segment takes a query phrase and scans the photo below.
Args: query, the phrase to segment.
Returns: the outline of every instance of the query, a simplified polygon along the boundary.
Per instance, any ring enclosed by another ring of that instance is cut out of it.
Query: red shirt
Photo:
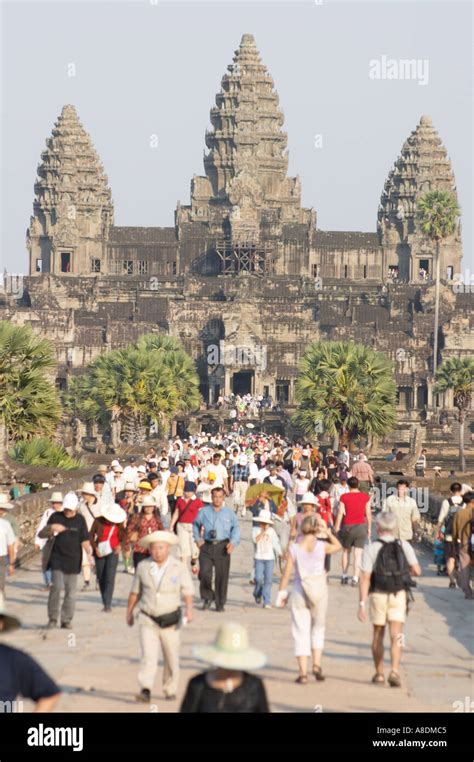
[[[178,522],[183,523],[193,523],[197,516],[200,510],[205,504],[198,498],[187,500],[183,497],[179,497],[176,503],[176,507],[179,513]]]
[[[366,493],[360,492],[350,492],[340,496],[340,502],[344,505],[345,513],[342,522],[342,526],[362,524],[366,523],[366,506],[370,499]]]
[[[118,524],[112,524],[104,520],[104,527],[102,537],[97,542],[104,542],[110,539],[110,544],[113,550],[119,546],[118,529]],[[113,531],[111,532],[112,527],[113,527]]]

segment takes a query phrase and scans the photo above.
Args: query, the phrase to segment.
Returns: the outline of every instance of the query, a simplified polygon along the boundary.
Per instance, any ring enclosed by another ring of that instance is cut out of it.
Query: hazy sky
[[[404,142],[423,114],[430,114],[452,160],[463,217],[464,267],[474,269],[472,250],[472,7],[470,2],[312,2],[192,2],[141,0],[134,2],[17,2],[2,2],[2,140],[1,147],[2,197],[1,201],[2,263],[10,272],[27,272],[25,234],[32,208],[34,183],[41,152],[64,103],[74,104],[103,161],[113,194],[116,225],[172,226],[176,202],[188,203],[192,174],[203,174],[204,132],[210,126],[209,113],[223,76],[243,33],[253,33],[262,57],[275,81],[288,135],[290,174],[301,176],[303,205],[316,208],[320,229],[375,231],[379,198],[387,175]],[[369,78],[369,61],[383,58],[428,60],[428,82]],[[158,135],[158,147],[150,147],[150,135]]]

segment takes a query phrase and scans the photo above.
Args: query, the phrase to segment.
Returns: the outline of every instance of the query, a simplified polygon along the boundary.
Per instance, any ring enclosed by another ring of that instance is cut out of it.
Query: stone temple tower
[[[422,116],[420,122],[404,144],[400,155],[389,174],[384,187],[378,212],[377,230],[384,255],[384,273],[395,280],[412,282],[433,277],[434,269],[434,245],[416,226],[417,199],[427,191],[444,190],[456,194],[455,180],[450,161],[440,138],[429,116]],[[462,256],[460,222],[457,231],[441,246],[441,276],[443,280],[452,280],[454,274],[460,271]]]
[[[301,191],[299,178],[288,178],[287,134],[282,130],[284,118],[279,108],[279,99],[271,76],[262,62],[253,35],[244,33],[233,59],[221,81],[221,88],[210,114],[212,129],[206,132],[206,145],[209,150],[204,156],[205,177],[194,177],[191,184],[191,206],[178,206],[176,222],[180,228],[189,223],[201,223],[210,237],[248,246],[283,237],[285,226],[297,225],[316,226],[316,216],[312,210],[301,208]]]
[[[65,105],[41,156],[35,188],[34,211],[27,234],[27,245],[30,256],[30,276],[42,272],[66,275],[100,272],[110,226],[113,225],[113,205],[106,175],[88,134],[81,125],[73,105]]]

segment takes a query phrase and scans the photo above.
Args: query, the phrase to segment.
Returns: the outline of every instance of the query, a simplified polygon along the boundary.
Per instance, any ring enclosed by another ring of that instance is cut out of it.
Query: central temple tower
[[[206,144],[209,150],[204,156],[205,177],[194,177],[191,184],[191,205],[178,207],[176,217],[178,228],[183,229],[190,223],[201,225],[213,241],[222,272],[278,272],[278,261],[283,259],[283,252],[277,241],[285,238],[285,228],[297,226],[304,226],[297,232],[304,237],[317,224],[314,211],[301,208],[301,190],[299,178],[287,178],[288,162],[287,135],[282,129],[284,118],[278,106],[279,99],[271,76],[262,62],[252,34],[244,34],[239,47],[221,82],[221,88],[210,114],[212,129],[206,132]]]

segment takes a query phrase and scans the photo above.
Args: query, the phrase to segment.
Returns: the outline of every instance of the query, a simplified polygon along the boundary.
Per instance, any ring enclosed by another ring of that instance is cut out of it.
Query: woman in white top
[[[39,537],[39,533],[46,525],[51,515],[54,513],[62,510],[63,496],[61,492],[53,492],[49,500],[50,506],[43,513],[35,535],[35,547],[39,550],[43,551],[45,546],[46,546],[47,540]],[[46,588],[52,587],[52,569],[47,569],[43,571],[44,580]]]
[[[304,519],[301,526],[302,538],[300,543],[294,543],[290,547],[288,560],[280,584],[280,589],[276,604],[278,608],[284,606],[288,599],[287,587],[293,570],[295,574],[291,600],[292,630],[299,673],[296,683],[303,684],[308,683],[307,668],[308,657],[312,656],[313,670],[316,680],[324,680],[321,665],[321,658],[324,645],[326,616],[328,601],[328,591],[325,567],[325,556],[341,551],[342,546],[319,514]]]
[[[296,503],[298,507],[304,495],[309,491],[310,485],[310,481],[306,475],[306,471],[300,470],[297,475],[295,482],[294,491]]]
[[[262,509],[258,516],[258,526],[253,527],[252,532],[252,539],[254,543],[255,551],[254,557],[255,563],[255,580],[254,597],[257,605],[263,604],[264,608],[271,609],[271,593],[275,555],[278,559],[282,554],[282,551],[278,537],[273,527],[273,519],[270,509]]]

